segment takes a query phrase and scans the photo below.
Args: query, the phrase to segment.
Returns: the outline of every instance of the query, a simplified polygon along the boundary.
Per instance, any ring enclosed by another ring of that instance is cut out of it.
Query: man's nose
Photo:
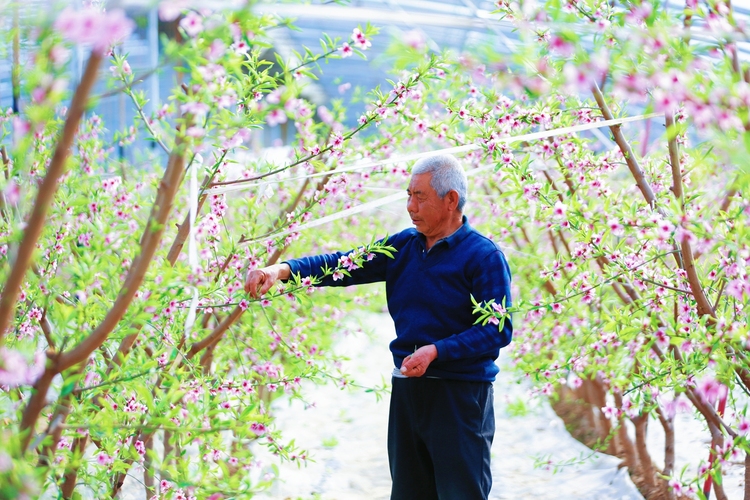
[[[415,212],[416,204],[414,201],[414,199],[410,197],[410,198],[407,199],[407,203],[406,207],[408,212],[411,213],[411,212]]]

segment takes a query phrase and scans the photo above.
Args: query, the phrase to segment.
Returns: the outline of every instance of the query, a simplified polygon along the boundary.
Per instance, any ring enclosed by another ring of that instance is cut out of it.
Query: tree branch
[[[98,69],[103,57],[96,51],[92,51],[81,81],[75,92],[61,135],[44,179],[39,189],[32,213],[29,219],[14,262],[0,298],[0,345],[10,324],[22,283],[43,228],[47,213],[58,187],[58,183],[65,171],[65,165],[81,119],[87,105],[89,94],[96,80]]]
[[[652,189],[646,179],[644,173],[635,157],[632,149],[622,133],[620,124],[609,127],[612,133],[615,141],[622,153],[639,189],[648,203],[652,208],[656,208],[656,199]],[[601,91],[595,82],[592,86],[592,92],[605,120],[610,120],[614,119],[613,115],[607,104]]]
[[[134,295],[141,284],[151,261],[159,245],[167,219],[169,215],[175,195],[180,185],[184,171],[185,157],[184,147],[178,144],[171,154],[154,203],[151,214],[148,220],[141,239],[141,252],[134,260],[116,301],[101,323],[88,337],[72,350],[62,355],[60,361],[60,369],[64,370],[86,360],[91,353],[103,343],[125,313]]]

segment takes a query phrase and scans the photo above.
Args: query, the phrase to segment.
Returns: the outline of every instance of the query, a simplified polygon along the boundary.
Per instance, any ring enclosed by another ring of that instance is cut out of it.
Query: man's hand
[[[274,265],[259,269],[250,270],[247,275],[244,287],[245,292],[249,294],[252,298],[257,299],[266,293],[275,283],[279,279],[288,279],[291,275],[291,270],[288,264],[282,263],[283,264]]]
[[[431,344],[422,347],[416,350],[413,354],[406,357],[403,361],[400,369],[401,373],[408,377],[420,377],[425,374],[426,371],[431,362],[438,358],[437,348]]]

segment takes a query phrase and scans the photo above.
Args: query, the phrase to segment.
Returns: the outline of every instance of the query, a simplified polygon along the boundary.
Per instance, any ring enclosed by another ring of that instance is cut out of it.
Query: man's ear
[[[446,195],[446,200],[448,204],[449,211],[456,211],[458,206],[459,196],[458,192],[454,190],[450,190]]]

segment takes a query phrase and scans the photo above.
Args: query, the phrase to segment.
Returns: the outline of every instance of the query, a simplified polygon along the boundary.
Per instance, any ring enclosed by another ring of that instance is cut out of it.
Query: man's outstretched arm
[[[286,262],[262,268],[250,270],[247,275],[244,287],[245,292],[249,294],[252,298],[257,299],[266,293],[279,279],[284,280],[288,280],[291,276],[291,268]]]

